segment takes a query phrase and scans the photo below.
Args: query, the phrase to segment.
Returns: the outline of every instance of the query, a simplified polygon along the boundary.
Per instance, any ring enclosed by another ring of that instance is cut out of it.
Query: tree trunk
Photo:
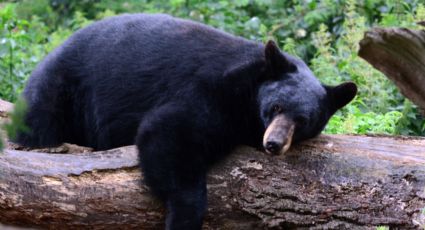
[[[292,147],[288,154],[279,157],[267,155],[250,147],[240,147],[227,159],[213,168],[208,177],[209,206],[204,229],[282,229],[295,228],[326,229],[373,229],[379,225],[390,226],[396,229],[418,229],[425,225],[425,138],[370,136],[324,135]],[[57,229],[73,229],[77,228],[100,229],[155,229],[163,227],[164,209],[160,203],[149,195],[148,189],[143,183],[143,175],[139,172],[136,147],[131,146],[98,152],[89,152],[61,154],[14,150],[11,144],[0,156],[0,222],[4,224]]]
[[[396,86],[400,89],[401,93],[421,108],[422,111],[425,111],[425,31],[421,30],[416,31],[407,29],[399,28],[384,29],[380,28],[375,28],[366,33],[360,44],[359,56],[363,58],[383,73],[396,84]]]

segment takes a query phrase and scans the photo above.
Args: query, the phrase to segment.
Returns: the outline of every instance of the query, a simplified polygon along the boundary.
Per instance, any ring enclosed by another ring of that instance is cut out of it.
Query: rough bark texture
[[[383,29],[381,28],[375,28],[366,33],[360,44],[359,56],[363,58],[383,73],[397,85],[403,95],[410,99],[414,103],[420,107],[424,112],[425,108],[425,31],[422,30],[418,31],[400,28]]]
[[[293,147],[286,156],[273,157],[248,147],[240,147],[226,160],[212,169],[208,176],[209,206],[204,229],[286,229],[290,228],[329,229],[373,229],[380,225],[390,226],[396,229],[421,229],[420,225],[425,225],[425,215],[422,211],[425,206],[425,138],[367,136],[324,135]],[[0,156],[0,222],[5,224],[56,229],[86,228],[91,229],[155,229],[163,227],[164,210],[159,202],[150,196],[147,187],[143,185],[143,177],[137,167],[137,154],[134,145],[106,151],[60,154],[45,153],[7,149]]]

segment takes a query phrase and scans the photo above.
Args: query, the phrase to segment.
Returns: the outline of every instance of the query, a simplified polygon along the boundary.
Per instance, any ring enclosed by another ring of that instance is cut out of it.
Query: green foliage
[[[397,134],[417,134],[421,135],[425,134],[423,127],[424,121],[417,114],[416,108],[410,103],[404,100],[392,82],[391,82],[381,73],[376,70],[363,60],[358,57],[357,53],[359,46],[358,44],[367,28],[366,19],[358,14],[356,10],[357,1],[353,0],[346,0],[345,20],[342,24],[340,38],[333,40],[326,26],[322,24],[319,28],[318,32],[314,34],[313,41],[317,49],[317,54],[311,61],[313,70],[318,78],[323,82],[327,84],[334,85],[342,81],[353,81],[359,86],[359,92],[356,100],[337,113],[331,120],[325,131],[328,133],[355,133],[359,134],[374,133]]]
[[[396,133],[398,121],[402,118],[403,114],[398,111],[394,111],[388,112],[384,114],[377,114],[373,112],[367,112],[365,113],[361,111],[356,107],[349,105],[347,115],[344,116],[338,115],[332,118],[327,127],[326,131],[329,133],[349,133],[364,134],[383,133],[392,134]]]
[[[200,0],[21,0],[14,3],[0,3],[0,98],[15,101],[22,90],[24,83],[37,63],[53,49],[59,45],[74,32],[96,20],[122,13],[145,12],[165,13],[202,22],[234,34],[258,41],[264,41],[271,39],[278,41],[282,48],[289,53],[298,56],[308,62],[319,79],[328,85],[335,85],[345,81],[354,81],[359,87],[359,94],[352,103],[337,113],[328,124],[325,133],[378,133],[412,135],[425,135],[425,120],[419,114],[417,108],[400,94],[392,82],[357,56],[358,43],[367,29],[374,25],[385,26],[401,26],[417,29],[421,28],[416,21],[425,20],[425,9],[422,0],[325,0],[313,1],[291,0],[284,1],[264,0],[246,0],[224,1]]]
[[[20,19],[17,17],[15,9],[16,5],[12,4],[8,4],[1,8],[0,9],[0,27],[1,25],[0,36],[0,98],[14,102],[22,90],[24,83],[41,58],[46,55],[49,50],[44,47],[48,40],[45,36],[49,33],[47,26],[37,17],[33,17],[32,20]]]
[[[38,62],[49,52],[60,44],[76,30],[92,22],[85,18],[81,12],[76,12],[73,18],[67,22],[67,26],[59,27],[53,31],[45,23],[42,18],[36,15],[28,19],[20,19],[17,14],[21,8],[14,4],[7,4],[2,8],[0,8],[0,27],[1,25],[0,35],[0,98],[13,102],[17,99],[23,88],[24,83]],[[47,1],[34,1],[37,2],[45,2]]]
[[[6,5],[0,12],[1,39],[0,40],[0,57],[2,61],[0,63],[0,81],[0,97],[11,100],[15,100],[16,92],[19,90],[20,86],[24,80],[26,72],[21,67],[25,65],[25,62],[30,60],[21,61],[22,55],[21,50],[26,48],[29,39],[25,31],[28,24],[27,20],[20,20],[15,18],[13,5]]]

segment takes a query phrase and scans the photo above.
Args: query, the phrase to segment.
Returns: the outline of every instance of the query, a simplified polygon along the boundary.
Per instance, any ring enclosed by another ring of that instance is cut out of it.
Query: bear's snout
[[[280,142],[270,141],[268,141],[265,145],[265,147],[264,145],[266,151],[273,154],[277,154],[282,148],[284,144]]]
[[[291,144],[295,126],[295,124],[292,120],[287,118],[285,115],[282,114],[275,117],[267,128],[264,135],[263,140],[263,146],[267,153],[276,155],[284,153],[288,150]]]

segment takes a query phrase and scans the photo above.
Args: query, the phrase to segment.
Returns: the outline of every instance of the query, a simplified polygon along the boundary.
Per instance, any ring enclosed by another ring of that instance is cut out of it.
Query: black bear
[[[24,146],[37,147],[56,146],[64,142],[92,147],[98,150],[133,144],[137,144],[140,155],[140,162],[145,178],[145,182],[156,196],[163,200],[168,210],[166,221],[166,229],[200,229],[206,208],[206,172],[212,164],[231,152],[234,147],[243,144],[258,147],[263,146],[267,152],[276,153],[287,151],[291,143],[314,137],[322,131],[328,120],[336,111],[354,98],[357,89],[354,83],[345,83],[335,87],[325,86],[318,81],[303,61],[280,51],[273,41],[265,45],[228,34],[202,24],[159,14],[133,14],[113,17],[95,23],[77,32],[44,59],[33,72],[23,93],[29,108],[25,120],[31,131],[19,134],[16,141]]]

